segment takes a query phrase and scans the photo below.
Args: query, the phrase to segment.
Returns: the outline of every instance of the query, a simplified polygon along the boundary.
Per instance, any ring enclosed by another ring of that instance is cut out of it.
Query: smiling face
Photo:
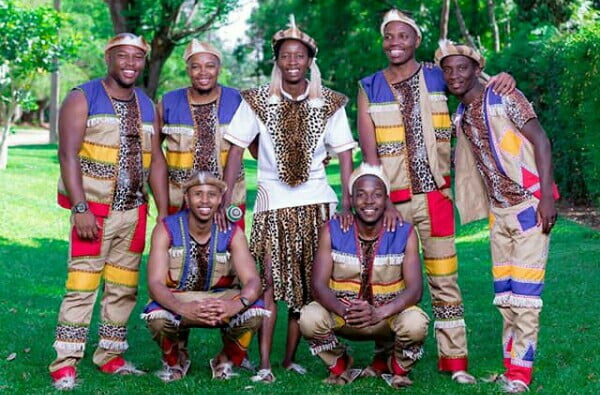
[[[222,195],[221,191],[217,186],[210,184],[203,184],[190,187],[184,195],[185,202],[190,211],[197,221],[202,222],[207,222],[212,220],[222,200]]]
[[[387,201],[386,187],[383,181],[377,177],[372,175],[364,175],[357,179],[354,184],[352,190],[352,205],[359,219],[367,225],[373,225],[382,220]]]
[[[414,58],[416,48],[420,45],[420,40],[414,29],[404,22],[394,21],[387,24],[384,29],[383,48],[386,55],[392,65],[403,65],[410,61]]]
[[[220,70],[220,64],[219,60],[215,55],[207,53],[198,53],[190,57],[187,62],[187,71],[193,88],[200,93],[210,93],[217,86],[217,82]]]
[[[132,88],[135,84],[136,80],[144,69],[146,57],[145,53],[139,48],[127,45],[121,45],[111,49],[104,55],[108,70],[108,74],[121,88]]]
[[[297,84],[304,81],[305,75],[312,59],[309,55],[308,48],[298,40],[288,39],[283,42],[279,48],[276,61],[280,69],[281,69],[283,82],[287,84]]]
[[[450,92],[460,98],[463,97],[479,84],[478,79],[481,73],[481,69],[474,60],[466,56],[460,55],[447,56],[442,60],[440,65],[442,69],[444,78]]]

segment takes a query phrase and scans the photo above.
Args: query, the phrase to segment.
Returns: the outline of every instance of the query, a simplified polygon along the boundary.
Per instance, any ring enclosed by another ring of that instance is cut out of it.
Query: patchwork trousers
[[[104,280],[102,288],[99,333],[99,343],[93,357],[94,364],[101,366],[127,350],[127,325],[129,317],[136,303],[140,261],[145,244],[147,204],[134,209],[122,211],[111,211],[107,217],[95,217],[100,228],[97,240],[80,240],[74,226],[71,229],[66,290],[59,312],[54,347],[57,353],[56,358],[48,368],[52,372],[67,366],[74,366],[83,357],[92,314],[102,280]]]
[[[404,375],[408,373],[416,362],[423,355],[423,342],[426,336],[429,318],[421,309],[415,306],[410,307],[400,313],[369,327],[359,329],[346,326],[343,318],[328,311],[317,302],[311,302],[302,309],[299,322],[300,328],[303,335],[307,340],[312,354],[320,357],[332,374],[338,375],[344,372],[349,366],[350,359],[345,346],[338,341],[338,336],[353,340],[375,340],[376,350],[372,366],[379,371],[390,371],[397,375]]]
[[[518,379],[528,384],[532,381],[532,371],[539,329],[539,317],[543,303],[541,297],[544,284],[545,270],[548,254],[550,237],[542,232],[542,227],[536,225],[538,199],[531,199],[509,208],[491,208],[490,222],[491,236],[491,253],[493,262],[494,302],[503,317],[503,345],[504,363],[506,370],[505,376],[512,380]]]
[[[437,190],[431,192],[412,195],[411,200],[402,203],[394,204],[405,220],[413,224],[420,240],[431,299],[434,318],[434,328],[438,351],[438,370],[443,371],[449,371],[468,370],[468,355],[463,301],[458,282],[458,263],[455,245],[454,207],[451,199],[443,192]]]

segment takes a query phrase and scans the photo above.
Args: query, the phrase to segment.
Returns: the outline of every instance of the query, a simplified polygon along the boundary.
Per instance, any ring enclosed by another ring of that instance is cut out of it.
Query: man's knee
[[[300,313],[299,325],[301,332],[304,337],[309,339],[328,332],[332,329],[331,317],[329,312],[317,302],[311,302],[311,303],[303,307]]]
[[[244,324],[244,326],[251,330],[254,333],[258,331],[261,326],[263,320],[263,316],[253,316],[248,319]]]
[[[426,313],[417,307],[411,307],[397,315],[393,323],[393,329],[396,334],[396,336],[412,342],[422,342],[426,338],[428,329],[429,319]]]
[[[155,339],[163,333],[168,332],[168,328],[172,327],[171,323],[167,319],[161,318],[154,319],[150,319],[146,321],[146,323],[152,335],[152,338]]]

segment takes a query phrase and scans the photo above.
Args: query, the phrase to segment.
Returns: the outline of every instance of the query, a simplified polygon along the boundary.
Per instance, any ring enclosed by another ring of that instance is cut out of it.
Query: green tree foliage
[[[480,0],[464,0],[458,2],[470,34],[488,59],[488,72],[508,71],[514,75],[521,90],[533,101],[544,126],[553,143],[555,175],[563,196],[571,201],[600,203],[600,153],[596,128],[600,115],[599,97],[592,88],[600,85],[600,63],[598,13],[594,11],[598,3],[585,0],[554,0],[546,1],[530,0],[496,1],[494,9],[500,32],[501,52],[494,55],[492,28],[489,21],[487,2]],[[421,60],[432,60],[439,36],[442,1],[375,1],[365,2],[357,0],[263,0],[252,16],[249,34],[263,54],[257,68],[265,75],[269,75],[273,63],[270,39],[276,31],[286,26],[289,14],[295,14],[298,25],[316,40],[319,46],[318,63],[321,68],[324,84],[349,96],[351,100],[347,108],[351,120],[355,117],[355,98],[359,79],[384,67],[388,63],[381,49],[379,26],[383,13],[393,6],[401,10],[410,12],[422,29],[423,41],[416,57]],[[448,30],[448,38],[464,42],[452,8]]]
[[[569,20],[574,10],[573,6],[581,2],[577,0],[514,0],[517,4],[519,8],[518,18],[523,21],[537,25],[549,23],[553,25],[557,26]]]
[[[143,35],[150,43],[151,49],[143,78],[143,86],[148,94],[152,97],[156,96],[163,68],[167,60],[176,48],[212,29],[225,19],[229,12],[238,4],[238,0],[105,0],[109,8],[115,33],[130,32]]]
[[[600,84],[600,24],[592,23],[582,27],[576,34],[561,35],[556,29],[542,29],[540,35],[534,38],[523,33],[509,48],[492,60],[495,69],[504,69],[510,71],[518,81],[519,86],[533,103],[542,124],[553,143],[554,174],[563,198],[578,203],[592,203],[600,206],[600,150],[597,126],[600,122],[600,96],[595,92]],[[532,56],[523,56],[524,53]]]
[[[379,32],[379,26],[382,16],[391,6],[388,1],[332,0],[265,0],[260,2],[260,7],[251,15],[249,36],[263,38],[258,43],[259,49],[264,55],[258,65],[259,70],[265,75],[270,75],[273,63],[270,39],[276,31],[287,27],[290,14],[295,14],[297,26],[315,39],[319,47],[318,60],[324,84],[353,98],[357,92],[357,83],[359,79],[378,70],[385,66],[386,59],[381,47],[381,36]],[[423,1],[408,0],[396,3],[398,8],[410,12],[422,27],[423,35],[423,43],[417,54],[424,59],[431,60],[439,32],[439,15],[441,8],[441,1]],[[355,113],[355,102],[351,101],[348,108],[351,119]]]
[[[417,60],[432,61],[440,33],[441,0],[408,0],[400,1],[376,0],[367,2],[359,0],[262,0],[250,19],[249,36],[263,55],[257,66],[261,74],[269,76],[273,63],[270,39],[275,32],[287,26],[289,14],[295,14],[297,25],[316,40],[319,47],[318,61],[323,77],[324,84],[353,98],[357,92],[357,83],[359,79],[385,67],[387,60],[381,48],[382,40],[379,28],[384,13],[393,6],[411,15],[420,26],[423,36],[422,44],[417,51]],[[467,0],[459,2],[469,32],[483,49],[493,49],[493,33],[488,19],[487,2],[483,0]],[[510,18],[514,18],[517,13],[514,2],[498,2],[495,10],[500,30],[500,38],[503,46],[510,42]],[[464,41],[455,16],[455,10],[452,5],[448,30],[448,38],[457,41]],[[352,99],[347,108],[351,119],[355,119],[356,105]]]
[[[32,81],[42,73],[54,70],[57,66],[56,59],[67,59],[74,55],[75,43],[72,37],[59,37],[59,30],[65,21],[64,17],[53,9],[44,7],[29,9],[21,7],[13,0],[0,2],[0,115],[3,125],[2,134],[0,138],[0,168],[6,168],[7,150],[7,139],[18,105],[25,109],[30,109],[35,106],[35,99],[31,92]]]

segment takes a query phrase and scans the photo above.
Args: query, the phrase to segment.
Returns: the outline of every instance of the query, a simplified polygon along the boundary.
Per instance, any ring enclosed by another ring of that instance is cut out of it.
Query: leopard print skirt
[[[284,301],[293,312],[298,313],[302,307],[312,300],[311,296],[310,285],[313,262],[317,247],[319,227],[329,218],[329,203],[324,203],[265,211],[254,214],[251,234],[250,251],[260,265],[261,278],[264,288],[273,287],[274,299]]]

